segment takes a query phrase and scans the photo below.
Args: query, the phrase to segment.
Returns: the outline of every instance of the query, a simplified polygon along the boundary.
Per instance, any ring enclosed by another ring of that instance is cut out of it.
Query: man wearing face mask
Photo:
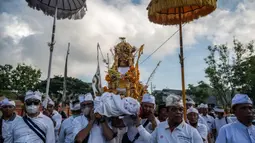
[[[0,134],[1,132],[0,137],[0,143],[3,143],[5,138],[10,135],[11,135],[11,130],[13,123],[15,123],[18,119],[22,118],[20,116],[16,115],[15,110],[15,103],[14,101],[10,101],[10,100],[6,98],[2,101],[1,102],[1,110],[3,114],[3,115],[0,119],[0,128],[1,126],[0,131],[1,129]],[[8,142],[8,140],[5,140],[5,142]]]
[[[89,143],[106,143],[106,141],[108,141],[112,140],[115,136],[115,135],[111,128],[110,128],[106,119],[100,115],[94,113],[94,106],[92,94],[88,93],[85,95],[81,95],[79,96],[79,100],[81,108],[83,115],[80,116],[74,119],[72,123],[73,125],[73,138],[75,143],[84,143],[82,142]]]
[[[39,109],[41,105],[41,94],[37,92],[28,91],[25,96],[25,104],[24,102],[26,115],[22,118],[18,120],[13,124],[13,128],[11,130],[11,136],[8,136],[8,143],[18,142],[27,143],[53,143],[55,142],[54,129],[53,123],[51,119],[48,117],[42,114]]]
[[[70,109],[72,113],[72,116],[71,116],[63,121],[63,122],[60,129],[59,138],[59,143],[72,143],[74,142],[73,137],[73,128],[72,123],[75,118],[79,116],[80,116],[81,112],[80,108],[80,104],[78,100],[75,100],[70,102]]]
[[[128,131],[127,132],[124,136],[122,142],[123,143],[131,143],[129,142],[136,143],[147,143],[140,135],[139,130],[145,130],[149,133],[152,133],[157,126],[160,122],[154,115],[155,108],[156,106],[155,101],[155,97],[149,94],[145,94],[143,97],[141,105],[141,107],[140,118],[138,115],[133,125],[132,123],[128,123],[127,119],[125,119],[125,122],[128,127]]]

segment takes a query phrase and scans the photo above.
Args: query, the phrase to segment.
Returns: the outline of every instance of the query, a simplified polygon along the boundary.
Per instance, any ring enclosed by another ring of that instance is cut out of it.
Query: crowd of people
[[[209,108],[207,104],[201,103],[198,107],[192,99],[186,100],[186,110],[184,107],[183,102],[179,96],[173,95],[168,96],[164,105],[159,105],[156,110],[155,97],[149,94],[144,94],[141,103],[141,109],[137,115],[123,115],[114,117],[110,117],[94,112],[95,104],[93,96],[89,93],[84,95],[80,95],[78,99],[70,101],[70,108],[72,115],[64,119],[59,112],[54,109],[55,104],[50,98],[46,108],[41,111],[42,101],[42,95],[38,92],[28,91],[25,96],[24,107],[26,114],[22,117],[15,113],[15,102],[5,98],[0,103],[1,110],[3,114],[1,118],[0,127],[1,130],[0,143],[216,143],[255,143],[255,126],[251,123],[254,121],[253,104],[248,95],[242,94],[237,94],[232,98],[231,111],[234,114],[227,114],[223,108],[217,107],[213,109]],[[184,113],[187,113],[187,120],[184,119]]]

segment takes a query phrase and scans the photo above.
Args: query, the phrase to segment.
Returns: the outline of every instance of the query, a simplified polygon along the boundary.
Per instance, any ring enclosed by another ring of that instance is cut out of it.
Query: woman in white
[[[72,123],[75,118],[79,116],[80,116],[81,113],[80,108],[80,104],[78,100],[76,101],[72,101],[70,104],[70,109],[72,113],[72,116],[71,116],[63,121],[61,126],[59,136],[59,141],[57,142],[62,143],[72,143],[74,142],[73,137],[73,127]]]

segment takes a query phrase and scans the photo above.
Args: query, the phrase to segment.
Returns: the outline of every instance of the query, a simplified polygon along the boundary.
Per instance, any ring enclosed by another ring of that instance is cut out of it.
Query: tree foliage
[[[252,72],[251,68],[254,68],[252,64],[250,64],[252,55],[254,50],[253,41],[245,45],[238,41],[239,40],[234,39],[232,48],[230,48],[225,44],[221,45],[209,46],[208,49],[210,53],[209,54],[205,61],[208,66],[205,71],[207,77],[209,78],[210,84],[216,93],[216,97],[222,106],[227,106],[231,104],[231,100],[235,93],[239,91],[240,92],[244,92],[244,89],[251,89],[251,87],[247,85],[249,83],[249,79],[252,74],[246,74]],[[250,65],[251,66],[247,66],[247,64]]]
[[[14,68],[10,65],[6,64],[7,65],[0,65],[0,90],[9,90],[14,91],[19,94],[23,94],[29,89],[33,89],[36,84],[38,83],[41,76],[41,71],[30,66],[23,64],[18,64],[16,68]]]
[[[187,93],[192,96],[194,101],[198,104],[203,103],[205,103],[207,98],[211,95],[212,95],[212,89],[208,84],[203,81],[199,81],[197,86],[192,85],[194,84],[189,84],[188,86]]]
[[[66,81],[67,83],[67,88],[66,86],[67,91],[66,92],[67,98],[66,100],[68,101],[74,96],[78,94],[86,94],[84,93],[92,92],[92,90],[91,86],[87,83],[79,79],[71,77],[67,77]],[[54,76],[51,80],[49,92],[49,94],[55,101],[60,102],[62,98],[63,92],[63,84],[64,78],[61,76]],[[45,93],[46,89],[47,80],[44,80],[42,81],[36,85],[35,90],[39,90],[41,92]]]

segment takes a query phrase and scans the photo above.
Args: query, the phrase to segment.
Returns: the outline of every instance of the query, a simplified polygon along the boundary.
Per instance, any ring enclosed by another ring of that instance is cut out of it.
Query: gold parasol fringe
[[[148,14],[149,20],[153,22],[158,24],[169,25],[173,25],[178,24],[180,23],[178,7],[182,7],[181,20],[182,23],[186,23],[198,18],[202,16],[205,16],[215,10],[217,6],[217,4],[216,0],[152,0],[147,9],[148,9]],[[185,12],[185,9],[191,9],[191,8],[195,10]],[[176,12],[174,13],[166,13],[170,11],[172,12]]]

